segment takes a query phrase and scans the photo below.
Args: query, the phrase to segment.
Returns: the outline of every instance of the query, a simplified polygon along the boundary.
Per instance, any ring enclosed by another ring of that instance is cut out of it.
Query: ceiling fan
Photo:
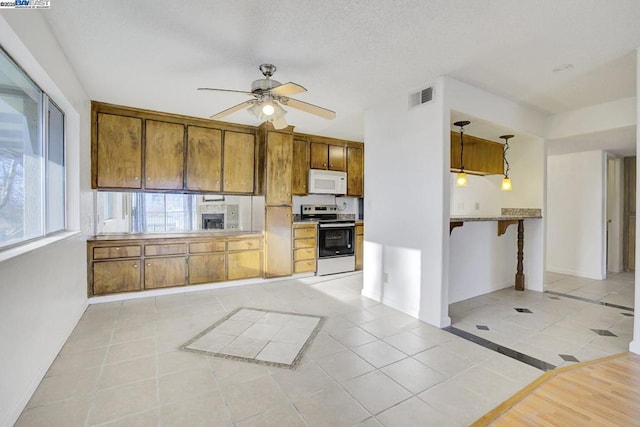
[[[334,111],[288,97],[296,94],[306,92],[305,88],[293,82],[283,84],[271,78],[277,69],[273,64],[263,64],[258,67],[265,78],[257,80],[252,83],[251,91],[245,91],[211,88],[198,88],[198,90],[204,90],[239,93],[249,95],[254,98],[210,116],[211,119],[220,119],[245,108],[259,119],[271,122],[276,130],[288,127],[284,116],[287,112],[281,105],[287,106],[328,119],[334,119],[336,115]]]

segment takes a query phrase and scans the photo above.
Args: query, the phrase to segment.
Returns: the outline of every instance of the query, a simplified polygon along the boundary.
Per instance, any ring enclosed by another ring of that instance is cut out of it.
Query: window
[[[134,195],[132,203],[132,228],[134,232],[157,232],[188,231],[193,229],[196,196],[179,194],[143,193],[138,193]]]
[[[64,114],[48,97],[12,60],[4,51],[0,48],[0,249],[62,230],[66,227],[64,123]]]

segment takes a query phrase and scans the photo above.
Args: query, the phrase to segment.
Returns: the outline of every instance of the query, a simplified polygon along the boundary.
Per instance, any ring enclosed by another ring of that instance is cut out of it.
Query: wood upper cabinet
[[[292,159],[293,139],[292,134],[281,133],[277,132],[268,132],[266,143],[266,182],[265,201],[266,205],[290,205],[292,202]]]
[[[346,171],[346,158],[344,145],[331,144],[320,142],[311,142],[310,155],[310,167],[313,169],[325,169],[337,171]]]
[[[288,276],[292,274],[292,223],[291,206],[266,206],[265,211],[265,266],[264,277],[277,277]]]
[[[223,167],[224,180],[223,191],[235,193],[252,193],[254,188],[255,144],[255,135],[230,131],[224,131],[224,144]]]
[[[292,195],[308,195],[308,182],[309,160],[309,144],[306,140],[298,139],[294,139],[293,144],[292,171]]]
[[[190,190],[209,192],[218,192],[222,191],[221,179],[222,159],[222,131],[216,129],[193,126],[187,126],[187,153],[186,188]]]
[[[503,144],[469,135],[464,134],[464,141],[463,164],[466,173],[479,175],[504,174]],[[451,146],[450,167],[452,172],[458,172],[460,169],[460,153],[461,149],[460,138],[460,133],[451,131]]]
[[[364,187],[363,183],[364,179],[364,162],[363,149],[356,147],[347,147],[347,196],[364,197]]]
[[[99,113],[94,116],[93,143],[93,153],[92,188],[124,188],[141,189],[142,173],[142,119],[109,114]]]
[[[337,145],[329,145],[328,150],[329,170],[340,171],[346,171],[346,162],[345,147]]]
[[[134,260],[124,260],[102,261],[93,263],[92,270],[92,278],[93,287],[92,291],[93,295],[99,295],[122,292],[136,291],[141,290],[141,272],[140,259]]]
[[[145,189],[178,190],[183,189],[185,143],[184,142],[184,125],[152,120],[146,120],[145,154],[144,158],[145,170]]]

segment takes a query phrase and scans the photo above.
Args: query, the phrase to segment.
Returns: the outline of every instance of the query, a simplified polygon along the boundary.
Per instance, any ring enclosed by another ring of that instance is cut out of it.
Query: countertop
[[[508,221],[525,219],[529,219],[531,218],[536,219],[542,218],[541,209],[535,208],[501,208],[501,215],[491,216],[482,216],[460,215],[450,215],[450,222],[461,222],[484,221]]]
[[[254,237],[262,235],[262,231],[196,231],[192,232],[172,233],[134,233],[112,234],[107,234],[94,236],[88,239],[88,241],[101,241],[122,240],[175,239],[202,238],[229,237]]]

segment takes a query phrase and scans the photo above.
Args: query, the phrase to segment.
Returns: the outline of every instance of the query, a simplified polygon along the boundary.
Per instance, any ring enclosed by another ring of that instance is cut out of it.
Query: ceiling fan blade
[[[286,102],[283,102],[285,105],[310,113],[330,120],[335,118],[336,114],[334,111],[317,106],[312,104],[297,100],[289,98]]]
[[[289,82],[275,87],[270,90],[274,94],[282,96],[288,96],[308,91],[303,87],[293,82]]]
[[[219,119],[227,116],[238,111],[251,105],[255,102],[253,101],[246,101],[244,102],[236,105],[220,112],[213,115],[208,118],[212,119]]]
[[[211,91],[227,92],[236,93],[240,93],[250,95],[252,95],[253,97],[254,93],[253,92],[234,90],[225,89],[211,88],[202,87],[196,89],[200,91],[204,90]]]

